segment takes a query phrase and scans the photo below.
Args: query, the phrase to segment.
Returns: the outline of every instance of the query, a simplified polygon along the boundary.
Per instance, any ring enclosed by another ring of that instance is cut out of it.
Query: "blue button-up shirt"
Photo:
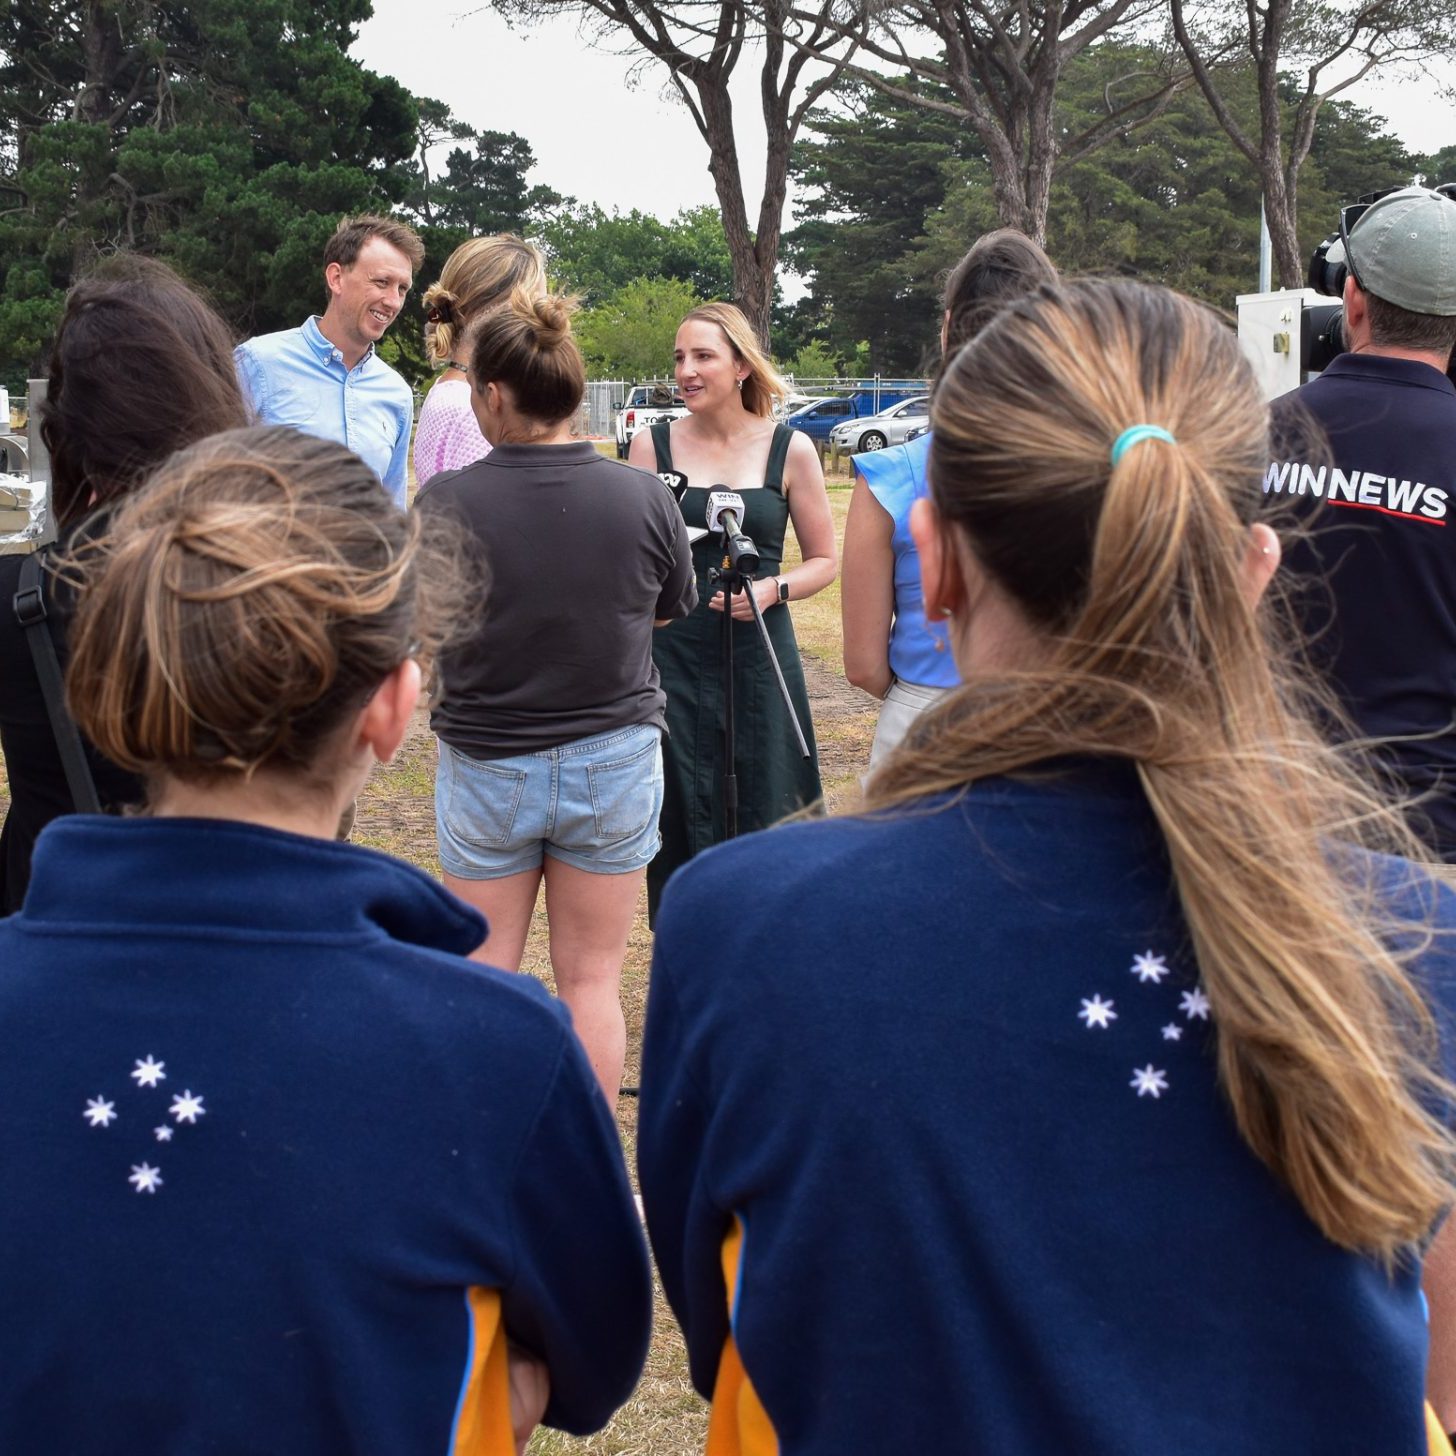
[[[342,443],[359,455],[377,474],[395,502],[403,508],[406,502],[408,453],[413,414],[413,392],[407,383],[395,370],[382,361],[372,347],[352,369],[346,369],[341,351],[320,331],[318,317],[311,317],[300,327],[257,337],[238,345],[235,355],[240,381],[262,423],[286,425]]]

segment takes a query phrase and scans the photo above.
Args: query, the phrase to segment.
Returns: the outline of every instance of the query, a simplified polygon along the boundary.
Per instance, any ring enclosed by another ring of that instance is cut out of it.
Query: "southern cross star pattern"
[[[164,1121],[150,1128],[151,1137],[158,1143],[170,1143],[182,1125],[196,1126],[199,1119],[207,1114],[203,1096],[187,1088],[173,1097],[165,1115],[174,1119],[176,1127]],[[149,1052],[145,1057],[136,1059],[128,1076],[135,1082],[137,1091],[159,1091],[161,1083],[167,1079],[166,1064]],[[101,1094],[87,1100],[83,1115],[90,1127],[108,1129],[115,1123],[125,1126],[126,1122],[115,1101]],[[145,1160],[131,1165],[127,1181],[137,1194],[155,1195],[165,1182],[161,1168]]]
[[[130,1076],[135,1079],[139,1087],[153,1087],[166,1078],[164,1068],[166,1063],[157,1061],[149,1054],[146,1058],[137,1060]]]
[[[1147,1097],[1157,1100],[1171,1090],[1167,1069],[1156,1067],[1150,1059],[1145,1066],[1131,1068],[1131,1078],[1127,1085],[1139,1099]],[[1163,980],[1171,973],[1166,956],[1150,949],[1134,955],[1129,972],[1139,985],[1161,990]],[[1092,995],[1082,998],[1077,1016],[1084,1024],[1086,1030],[1109,1030],[1119,1014],[1114,1009],[1115,999],[1104,997],[1101,991],[1094,991]],[[1192,989],[1181,991],[1177,1009],[1189,1024],[1196,1020],[1210,1022],[1210,1003],[1201,986],[1195,985]],[[1160,1028],[1163,1042],[1179,1042],[1186,1029],[1174,1018]]]

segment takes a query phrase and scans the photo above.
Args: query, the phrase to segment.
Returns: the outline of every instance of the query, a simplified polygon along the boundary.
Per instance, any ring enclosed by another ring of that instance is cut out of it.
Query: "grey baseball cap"
[[[1348,259],[1361,286],[1368,292],[1400,308],[1422,315],[1456,316],[1456,202],[1424,187],[1411,186],[1392,192],[1369,206],[1348,231]]]

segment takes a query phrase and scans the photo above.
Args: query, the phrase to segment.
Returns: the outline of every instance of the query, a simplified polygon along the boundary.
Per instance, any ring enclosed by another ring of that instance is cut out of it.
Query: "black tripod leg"
[[[732,602],[733,588],[731,578],[724,576],[720,581],[723,597],[720,662],[722,698],[724,715],[723,734],[724,763],[721,783],[722,788],[725,838],[730,839],[738,835],[738,784],[736,770],[736,758]]]
[[[749,582],[747,592],[748,600],[777,684],[785,705],[802,757],[807,760],[811,755],[790,694],[754,593]]]

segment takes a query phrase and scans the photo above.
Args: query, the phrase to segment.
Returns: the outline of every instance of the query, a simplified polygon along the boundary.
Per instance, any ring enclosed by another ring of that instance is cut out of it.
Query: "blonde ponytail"
[[[1359,852],[1359,846],[1425,857],[1397,815],[1377,797],[1365,765],[1328,747],[1312,724],[1315,692],[1296,671],[1269,607],[1254,609],[1241,570],[1267,452],[1264,408],[1232,334],[1206,311],[1165,290],[1124,283],[1071,285],[1013,304],[949,366],[933,403],[932,488],[937,509],[1048,643],[1045,662],[966,685],[923,725],[867,784],[864,808],[891,809],[1073,753],[1131,759],[1162,832],[1217,1036],[1219,1079],[1246,1144],[1289,1187],[1316,1225],[1339,1245],[1390,1260],[1426,1234],[1452,1198],[1452,1138],[1431,1111],[1450,1091],[1435,1068],[1433,1022],[1405,967],[1428,942],[1435,884],[1412,878],[1402,904],[1389,883],[1390,863]],[[1175,440],[1145,439],[1113,465],[1110,448],[1126,427],[1161,425]]]

